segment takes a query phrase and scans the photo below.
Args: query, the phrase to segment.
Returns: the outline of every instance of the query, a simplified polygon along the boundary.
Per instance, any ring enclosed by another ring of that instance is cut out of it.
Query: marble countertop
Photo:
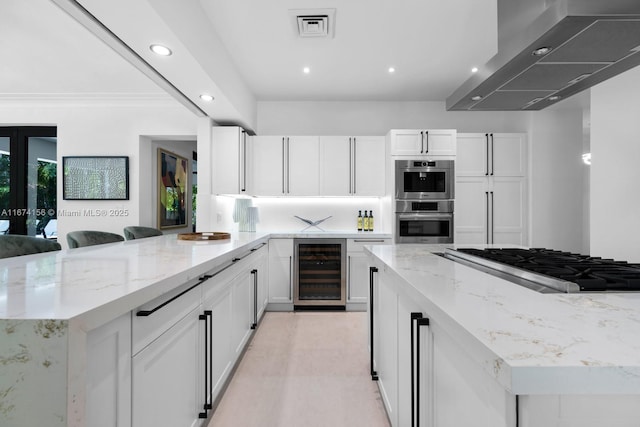
[[[232,233],[231,239],[212,241],[181,241],[173,234],[156,237],[12,258],[0,259],[0,319],[46,319],[61,320],[80,319],[87,330],[112,319],[171,290],[192,279],[196,278],[270,238],[339,238],[372,239],[391,238],[390,234],[343,231],[309,232],[277,232]]]
[[[188,241],[178,240],[175,234],[121,242],[4,259],[0,259],[0,319],[44,319],[81,321],[84,330],[89,330],[163,294],[192,279],[196,278],[269,239],[269,233],[232,233],[230,239],[210,241]]]
[[[385,270],[397,278],[402,290],[419,303],[425,309],[425,314],[438,323],[476,359],[480,361],[486,371],[508,390],[515,394],[640,394],[640,293],[541,294],[501,279],[433,254],[453,245],[407,245],[370,246],[366,249],[376,259],[384,263]]]

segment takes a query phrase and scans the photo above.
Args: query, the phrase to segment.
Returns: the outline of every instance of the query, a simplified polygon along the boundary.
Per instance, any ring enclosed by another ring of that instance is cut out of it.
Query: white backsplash
[[[258,207],[260,220],[255,229],[262,232],[283,231],[300,231],[308,226],[293,215],[316,221],[329,216],[331,217],[319,225],[324,231],[357,231],[357,219],[358,211],[361,210],[363,215],[365,210],[369,211],[373,210],[375,223],[374,232],[390,232],[385,225],[382,207],[382,198],[328,198],[324,197],[308,198],[280,197],[282,198],[253,197],[251,206]],[[216,196],[216,211],[217,228],[236,231],[239,225],[232,221],[235,197],[227,196]],[[307,231],[319,231],[314,226]]]

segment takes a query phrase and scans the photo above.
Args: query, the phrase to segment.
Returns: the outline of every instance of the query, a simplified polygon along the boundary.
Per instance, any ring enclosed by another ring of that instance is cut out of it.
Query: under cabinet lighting
[[[168,56],[172,55],[172,51],[167,47],[162,45],[156,44],[154,44],[150,46],[150,50],[156,54],[162,56]]]

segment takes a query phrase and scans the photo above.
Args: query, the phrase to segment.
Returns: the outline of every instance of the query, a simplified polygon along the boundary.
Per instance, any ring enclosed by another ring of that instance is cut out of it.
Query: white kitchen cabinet
[[[519,177],[471,177],[464,176],[456,178],[455,222],[455,231],[454,242],[458,244],[514,244],[527,245],[526,208],[527,203],[526,194],[526,179]]]
[[[127,313],[87,334],[86,406],[86,414],[85,419],[87,427],[131,426],[131,313]]]
[[[398,156],[456,156],[456,129],[394,129],[389,132],[388,136],[390,140],[391,151],[391,155]]]
[[[459,133],[457,139],[456,176],[526,176],[527,147],[526,140],[526,134],[518,133]]]
[[[261,196],[315,196],[319,195],[319,137],[315,136],[254,136],[251,141],[250,162],[252,169],[251,178],[251,194]]]
[[[454,242],[458,244],[512,244],[527,245],[527,220],[526,135],[522,134],[458,134],[458,153],[456,158],[455,219],[455,231]]]
[[[254,276],[250,270],[244,270],[232,281],[232,322],[230,326],[231,330],[232,348],[234,351],[234,358],[240,357],[241,353],[251,334],[254,316],[253,312],[254,306],[254,298],[253,294],[254,286]]]
[[[200,413],[207,414],[203,407],[204,401],[201,370],[204,364],[204,347],[201,343],[202,322],[199,318],[199,309],[194,309],[139,353],[132,358],[132,425],[137,427],[166,425],[194,427],[201,424]]]
[[[385,191],[385,138],[378,136],[321,136],[320,141],[320,195],[325,196],[383,196]]]
[[[377,342],[375,346],[376,364],[380,390],[393,427],[412,426],[412,407],[417,426],[456,427],[460,426],[505,427],[515,427],[515,396],[511,395],[483,370],[483,366],[448,334],[446,330],[426,312],[416,300],[415,295],[407,293],[400,289],[382,266],[378,265],[376,303],[379,307],[375,324]],[[412,313],[419,314],[413,320]]]
[[[212,157],[211,161],[212,169],[212,189],[215,194],[248,194],[248,176],[249,170],[248,163],[248,149],[247,132],[240,127],[232,126],[222,126],[218,127],[213,127],[212,136]]]
[[[356,239],[347,239],[347,309],[355,311],[365,311],[367,307],[369,288],[369,265],[367,257],[364,251],[364,246],[369,245],[390,244],[392,239],[378,238],[360,238]]]
[[[289,311],[293,310],[293,254],[294,250],[293,245],[293,239],[270,239],[269,244],[269,252],[268,273],[269,277],[268,284],[268,295],[269,309],[275,311]]]

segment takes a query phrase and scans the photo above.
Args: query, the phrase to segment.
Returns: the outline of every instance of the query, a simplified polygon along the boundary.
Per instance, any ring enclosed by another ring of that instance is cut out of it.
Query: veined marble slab
[[[366,247],[373,258],[383,263],[385,269],[398,279],[399,290],[413,298],[423,307],[426,315],[442,325],[492,377],[514,394],[640,394],[640,293],[541,294],[501,279],[433,254],[453,245],[383,245]]]

